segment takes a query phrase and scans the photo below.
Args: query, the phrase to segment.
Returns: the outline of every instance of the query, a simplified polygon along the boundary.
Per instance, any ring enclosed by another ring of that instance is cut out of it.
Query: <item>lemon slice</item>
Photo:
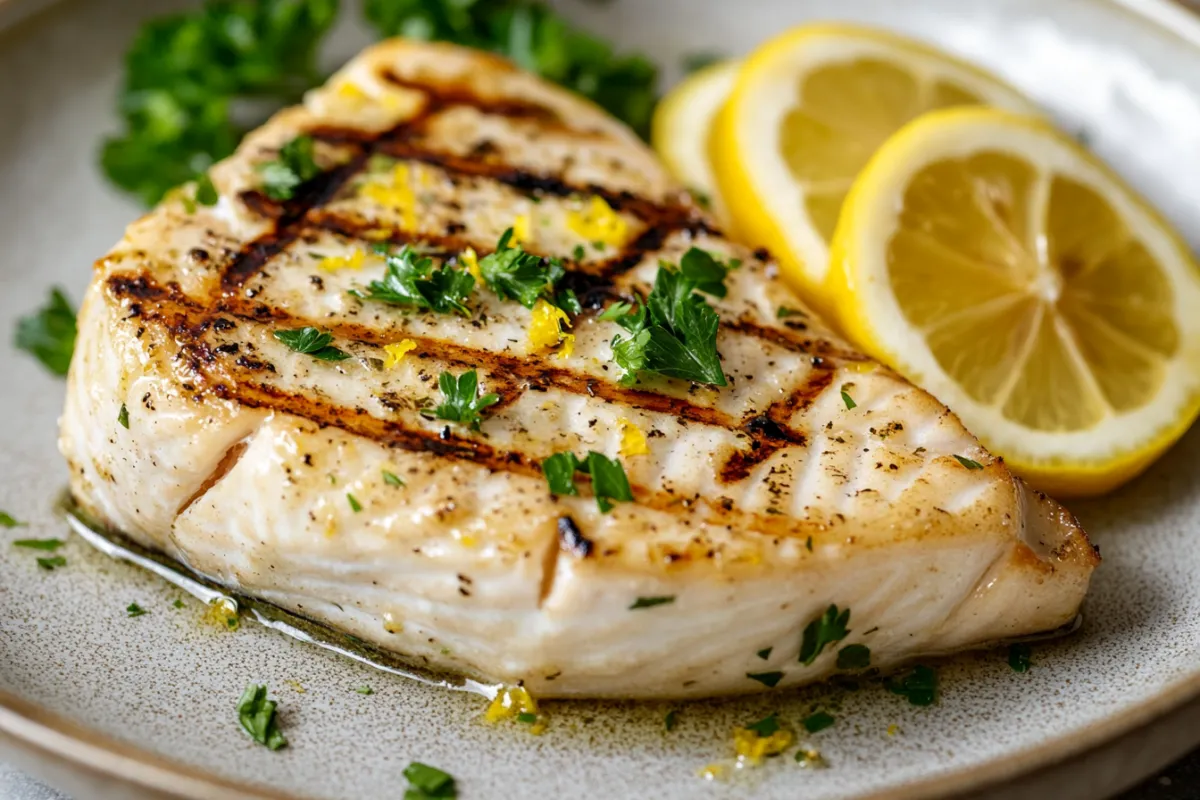
[[[823,308],[822,294],[829,254],[828,248],[844,198],[858,172],[880,145],[901,126],[925,111],[960,105],[985,104],[1033,114],[1037,109],[1015,90],[985,72],[938,51],[893,34],[846,25],[817,25],[796,28],[761,46],[744,63],[712,134],[711,156],[721,195],[729,202],[735,231],[751,244],[766,246],[782,263],[786,274],[819,308]]]
[[[844,331],[860,346],[928,390],[957,413],[971,431],[1038,487],[1063,496],[1093,495],[1111,489],[1140,472],[1189,427],[1200,405],[1200,272],[1184,244],[1163,219],[1115,175],[1066,136],[1037,119],[984,108],[937,111],[910,123],[879,149],[861,173],[845,204],[834,240],[828,289]]]
[[[698,202],[707,207],[721,224],[728,229],[730,221],[727,208],[721,196],[709,160],[709,137],[717,114],[729,95],[740,64],[735,61],[726,61],[696,71],[667,94],[656,107],[651,129],[651,143],[670,172],[697,197]]]

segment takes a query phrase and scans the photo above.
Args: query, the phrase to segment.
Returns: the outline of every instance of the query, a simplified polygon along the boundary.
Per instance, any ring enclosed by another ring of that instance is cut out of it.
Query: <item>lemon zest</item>
[[[569,329],[570,321],[566,312],[550,303],[543,298],[539,298],[533,309],[528,330],[530,343],[534,350],[538,352],[548,349],[564,342],[563,350],[559,354],[559,358],[566,358],[573,350],[574,336],[563,331],[560,325],[565,324]]]
[[[383,616],[383,627],[386,632],[393,634],[397,634],[403,632],[404,628],[403,622],[399,620],[390,612],[385,612]]]
[[[240,622],[236,602],[229,598],[219,597],[212,599],[208,604],[204,617],[206,621],[213,623],[227,630],[237,630]]]
[[[699,776],[704,780],[709,781],[723,780],[726,776],[727,768],[724,764],[717,763],[713,763],[704,766],[699,772]]]
[[[625,457],[648,455],[650,451],[645,434],[633,422],[622,416],[618,421],[621,434],[620,454]]]
[[[522,686],[502,687],[491,701],[485,714],[485,721],[493,724],[506,719],[512,719],[523,713],[537,714],[538,710],[537,702],[529,692]]]
[[[389,369],[399,365],[404,358],[406,354],[416,348],[416,343],[410,339],[404,339],[400,341],[401,342],[384,345],[383,349],[386,354],[384,367]]]
[[[352,81],[347,80],[340,83],[335,90],[338,97],[352,102],[356,105],[364,103],[370,98],[364,90]]]
[[[601,242],[608,246],[617,247],[623,246],[627,239],[627,223],[603,198],[593,195],[586,210],[569,212],[567,218],[567,226],[574,233],[589,242]]]
[[[401,225],[403,229],[411,231],[416,230],[416,199],[410,184],[410,172],[407,164],[399,163],[394,166],[391,175],[390,183],[378,182],[369,183],[360,191],[363,195],[379,204],[393,209],[401,214],[402,220]]]
[[[355,248],[348,256],[327,256],[317,263],[317,269],[327,272],[335,272],[342,269],[361,270],[365,262],[365,254],[363,250]]]
[[[734,730],[734,749],[738,759],[739,766],[757,765],[765,757],[779,755],[791,746],[795,738],[793,733],[785,728],[780,728],[769,736],[763,736],[753,730],[740,727]]]
[[[473,248],[468,247],[460,253],[459,260],[471,275],[478,281],[482,279],[478,262],[478,257]]]
[[[531,238],[530,221],[529,215],[524,214],[516,216],[513,221],[512,229],[513,233],[510,242],[510,246],[522,246],[529,242]]]

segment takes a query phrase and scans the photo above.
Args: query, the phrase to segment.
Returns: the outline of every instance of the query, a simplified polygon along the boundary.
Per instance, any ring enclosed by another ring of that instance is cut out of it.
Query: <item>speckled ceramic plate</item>
[[[54,445],[62,386],[5,344],[0,349],[0,507],[30,524],[0,537],[0,755],[86,796],[180,796],[400,797],[403,767],[414,758],[441,766],[458,777],[463,798],[590,797],[921,798],[947,796],[1094,798],[1109,795],[1200,741],[1200,611],[1200,431],[1195,431],[1142,478],[1110,498],[1073,506],[1105,554],[1079,631],[1067,640],[1036,647],[1032,672],[1013,673],[1001,652],[967,656],[942,664],[942,698],[937,706],[918,710],[876,684],[677,707],[677,728],[664,732],[665,704],[553,703],[548,735],[481,725],[482,699],[388,675],[249,622],[233,633],[202,622],[203,608],[158,578],[103,556],[74,536],[65,548],[66,568],[39,570],[32,554],[3,542],[21,536],[68,536],[54,505],[66,478]],[[741,0],[617,0],[569,7],[587,26],[674,65],[685,52],[742,53],[763,37],[804,19],[848,19],[892,27],[931,40],[991,67],[1041,101],[1155,201],[1196,246],[1200,243],[1200,20],[1160,0]],[[138,209],[106,187],[93,166],[98,137],[109,126],[121,52],[141,17],[170,3],[64,2],[14,24],[0,39],[0,330],[40,302],[49,283],[62,283],[78,298],[94,258],[105,251]],[[712,786],[696,777],[699,767],[729,756],[729,729],[775,710],[794,724],[815,705],[833,711],[838,724],[810,738],[831,766],[817,772],[781,759]],[[267,682],[277,698],[291,747],[274,753],[251,742],[240,732],[233,708],[244,685]],[[331,59],[351,54],[367,37],[354,23],[356,3],[346,2]],[[15,19],[19,0],[0,1],[0,21]],[[130,619],[124,609],[133,601],[149,612]]]

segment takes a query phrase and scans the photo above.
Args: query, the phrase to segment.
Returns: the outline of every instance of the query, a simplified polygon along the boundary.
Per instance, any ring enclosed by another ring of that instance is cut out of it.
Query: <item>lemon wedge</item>
[[[766,246],[781,261],[786,275],[820,309],[825,309],[822,292],[828,267],[829,245],[845,196],[859,171],[878,147],[896,130],[925,111],[961,105],[985,104],[1033,114],[1037,109],[1019,93],[991,75],[932,48],[890,33],[847,25],[816,25],[796,28],[764,44],[746,59],[713,129],[710,154],[720,193],[729,204],[734,229],[748,244]]]
[[[717,115],[732,89],[739,65],[737,61],[725,61],[696,71],[664,96],[656,108],[651,127],[651,144],[669,171],[693,193],[699,203],[710,211],[722,226],[728,229],[730,220],[726,205],[720,194],[709,160],[709,138]]]
[[[1142,471],[1189,427],[1200,408],[1200,271],[1183,242],[1164,220],[1113,173],[1069,138],[1038,119],[982,108],[936,111],[910,123],[880,148],[860,174],[844,205],[832,246],[832,262],[827,289],[844,331],[861,347],[937,396],[990,448],[1039,488],[1060,496],[1094,495],[1113,488]]]

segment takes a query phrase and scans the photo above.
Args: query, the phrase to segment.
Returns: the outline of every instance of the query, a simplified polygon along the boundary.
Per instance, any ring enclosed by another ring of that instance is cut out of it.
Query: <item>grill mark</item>
[[[824,365],[825,360],[830,359],[845,362],[866,362],[870,360],[866,355],[838,345],[826,339],[800,338],[790,331],[767,326],[745,317],[732,320],[722,320],[721,324],[723,328],[765,341],[796,354],[812,356],[814,368],[821,369]]]
[[[802,383],[790,392],[788,396],[771,404],[764,413],[749,416],[743,423],[742,430],[752,439],[749,450],[735,450],[718,472],[719,481],[726,484],[738,482],[747,478],[754,469],[781,450],[794,446],[802,447],[807,445],[807,438],[802,434],[790,428],[790,422],[796,411],[806,408],[829,387],[833,379],[833,370],[826,368],[813,368]]]

